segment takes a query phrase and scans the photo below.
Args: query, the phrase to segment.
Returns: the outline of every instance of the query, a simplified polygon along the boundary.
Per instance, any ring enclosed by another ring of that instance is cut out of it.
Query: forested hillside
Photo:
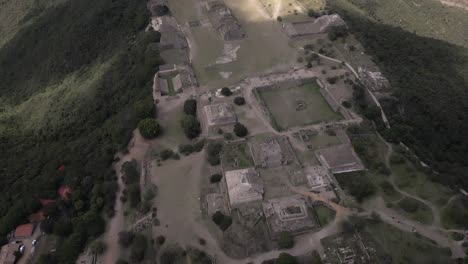
[[[59,202],[60,214],[56,214],[46,224],[51,231],[54,225],[68,223],[69,228],[58,245],[56,260],[60,263],[70,263],[81,250],[85,242],[101,234],[106,226],[101,212],[112,215],[117,185],[111,166],[114,154],[125,147],[141,115],[134,105],[144,102],[150,102],[152,77],[160,63],[159,53],[155,45],[160,39],[155,32],[145,33],[144,28],[149,18],[144,0],[82,0],[68,1],[41,11],[34,21],[17,32],[0,50],[0,165],[0,235],[5,235],[17,225],[27,221],[27,216],[39,208],[39,199],[56,199],[58,187],[66,185],[73,191],[70,199]]]
[[[466,49],[443,41],[419,36],[403,29],[382,24],[361,15],[357,12],[352,12],[341,5],[334,5],[335,10],[344,16],[351,29],[364,46],[367,53],[371,54],[374,60],[389,79],[394,89],[394,94],[397,100],[386,100],[382,102],[386,113],[390,120],[392,127],[391,131],[382,129],[383,134],[390,140],[396,142],[402,141],[413,149],[421,159],[432,165],[441,175],[435,175],[434,179],[454,186],[468,188],[468,140],[466,136],[468,129],[468,53]]]

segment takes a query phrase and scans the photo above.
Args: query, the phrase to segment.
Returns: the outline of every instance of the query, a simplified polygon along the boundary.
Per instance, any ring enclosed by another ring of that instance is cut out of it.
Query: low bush
[[[211,174],[210,181],[212,183],[217,183],[221,181],[222,177],[222,175],[220,174],[213,174],[212,176]]]
[[[212,219],[215,224],[223,231],[227,230],[230,227],[232,223],[232,218],[223,214],[219,211],[217,211],[217,212],[213,214]]]
[[[236,105],[244,105],[245,103],[246,102],[244,97],[235,97],[233,101]]]

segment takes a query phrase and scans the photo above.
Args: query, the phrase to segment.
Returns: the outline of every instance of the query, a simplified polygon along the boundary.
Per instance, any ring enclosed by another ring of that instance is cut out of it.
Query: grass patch
[[[318,218],[321,226],[326,226],[326,225],[334,220],[336,213],[335,211],[326,206],[322,204],[316,204],[318,205],[314,205],[314,208]]]
[[[373,224],[365,225],[364,230],[380,245],[384,252],[391,256],[393,263],[439,263],[437,264],[453,263],[450,250],[438,247],[433,245],[423,238],[419,238],[411,233],[402,231],[382,222]]]
[[[175,95],[174,84],[173,85],[173,80],[174,79],[171,78],[167,79],[168,89],[168,94],[171,96]]]
[[[386,24],[400,27],[410,32],[413,32],[421,36],[429,37],[447,41],[462,46],[468,47],[468,41],[464,36],[468,27],[468,20],[466,16],[466,11],[458,8],[452,8],[444,5],[437,1],[415,0],[410,2],[402,1],[395,1],[377,0],[373,1],[351,0],[347,0],[363,11],[365,15]]]
[[[468,215],[468,199],[465,197],[460,197],[460,198],[453,200],[447,207],[442,210],[442,223],[445,227],[450,228],[461,228],[465,229],[468,228],[468,221],[467,223]]]
[[[431,224],[433,220],[433,216],[431,210],[427,206],[420,202],[416,200],[409,198],[405,198],[394,204],[393,208],[396,209],[401,212],[405,215],[414,220],[420,222],[424,224]]]
[[[258,93],[267,106],[269,111],[275,120],[276,126],[281,130],[283,130],[291,127],[302,126],[341,119],[341,116],[333,111],[320,93],[318,84],[314,83],[311,83],[291,88],[258,89]],[[296,110],[298,102],[304,103],[306,105],[304,109],[300,110]]]
[[[249,146],[245,143],[235,143],[231,144],[225,144],[223,150],[221,157],[222,167],[229,170],[246,168],[254,166],[254,163],[250,151]]]
[[[429,201],[440,208],[444,206],[447,203],[451,196],[455,194],[453,190],[439,183],[433,182],[425,173],[421,171],[412,164],[407,160],[404,163],[391,165],[391,169],[395,179],[395,183],[398,187],[407,192]]]

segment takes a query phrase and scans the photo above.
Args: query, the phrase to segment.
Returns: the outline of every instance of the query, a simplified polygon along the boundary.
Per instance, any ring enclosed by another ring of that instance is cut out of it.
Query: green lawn
[[[175,95],[174,84],[173,85],[173,80],[172,78],[168,78],[167,80],[168,88],[168,95],[172,96]]]
[[[278,129],[283,130],[292,127],[308,125],[323,122],[337,120],[341,119],[341,116],[333,111],[320,93],[318,84],[314,83],[304,85],[287,89],[282,88],[274,89],[259,89],[258,92],[262,100],[264,101],[273,117]],[[301,110],[296,110],[296,106],[298,99],[306,104],[306,108]]]
[[[325,226],[329,223],[332,222],[335,217],[336,214],[335,211],[326,206],[322,204],[319,204],[314,206],[315,211],[317,215],[321,226]]]

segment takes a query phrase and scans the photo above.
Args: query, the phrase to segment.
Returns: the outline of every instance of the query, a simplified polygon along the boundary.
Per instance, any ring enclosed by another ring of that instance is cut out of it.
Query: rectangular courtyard
[[[260,98],[266,106],[271,116],[273,126],[279,130],[284,130],[288,128],[309,125],[324,122],[339,120],[342,118],[340,114],[333,111],[321,94],[319,85],[315,82],[311,82],[306,84],[290,87],[292,88],[281,87],[257,88]]]

